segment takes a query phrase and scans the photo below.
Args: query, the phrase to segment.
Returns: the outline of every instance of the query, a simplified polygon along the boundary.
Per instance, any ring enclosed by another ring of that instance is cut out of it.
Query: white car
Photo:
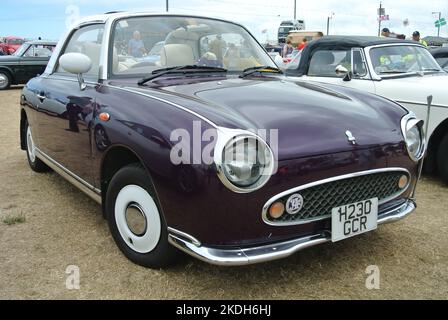
[[[417,42],[385,38],[354,36],[328,36],[312,42],[302,51],[299,66],[293,69],[288,68],[286,72],[293,80],[298,77],[303,80],[310,80],[345,86],[362,90],[377,94],[392,100],[414,112],[417,116],[425,121],[428,150],[425,165],[426,172],[438,172],[444,181],[448,183],[448,73],[444,72],[426,48]]]

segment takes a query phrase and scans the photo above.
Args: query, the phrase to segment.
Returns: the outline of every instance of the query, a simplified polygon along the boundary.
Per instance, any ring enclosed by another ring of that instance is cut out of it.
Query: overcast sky
[[[13,35],[35,38],[40,36],[45,39],[59,39],[66,27],[66,22],[70,19],[79,11],[80,16],[84,16],[118,10],[131,11],[144,11],[163,12],[165,8],[165,0],[1,0],[0,7],[0,36]],[[293,18],[294,0],[169,0],[170,12],[210,16],[223,18],[239,22],[245,25],[261,42],[265,42],[267,37],[275,39],[279,23],[284,20]],[[297,17],[305,20],[307,30],[313,30],[326,31],[327,16],[335,13],[330,23],[330,34],[377,35],[378,26],[376,11],[379,6],[379,1],[371,0],[297,0]],[[437,16],[432,11],[442,11],[442,17],[448,18],[448,0],[383,0],[383,6],[390,17],[390,21],[383,22],[383,27],[388,27],[394,32],[403,33],[409,36],[415,30],[419,30],[423,36],[430,35],[437,35],[437,29],[433,26]],[[448,37],[448,29],[445,25],[441,30],[441,35]],[[410,21],[408,27],[403,24],[404,20]],[[263,34],[263,30],[269,31]]]

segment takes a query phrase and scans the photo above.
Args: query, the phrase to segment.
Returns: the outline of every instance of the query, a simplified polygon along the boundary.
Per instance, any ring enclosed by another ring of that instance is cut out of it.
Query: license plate
[[[377,228],[378,214],[378,198],[374,198],[368,200],[346,205],[332,209],[332,241],[335,242],[374,230]]]

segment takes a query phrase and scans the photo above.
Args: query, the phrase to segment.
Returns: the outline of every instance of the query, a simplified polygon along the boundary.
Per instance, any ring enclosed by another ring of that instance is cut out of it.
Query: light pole
[[[441,12],[432,12],[432,14],[438,14],[438,21],[442,20],[441,19]],[[437,35],[439,38],[440,34],[440,23],[438,26],[438,35]]]
[[[169,12],[169,0],[166,0],[166,12]]]
[[[294,0],[294,23],[296,21],[297,15],[296,11],[297,5],[297,0]]]
[[[329,35],[330,19],[332,19],[334,16],[335,15],[333,11],[331,14],[331,16],[330,14],[327,18],[327,35]]]

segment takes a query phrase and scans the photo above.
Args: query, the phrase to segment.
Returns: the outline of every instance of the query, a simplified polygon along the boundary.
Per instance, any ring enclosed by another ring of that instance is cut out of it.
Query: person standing
[[[381,36],[384,37],[389,38],[391,35],[391,33],[389,29],[387,28],[383,28],[381,32]]]
[[[298,50],[302,50],[306,47],[307,43],[307,39],[305,38],[304,37],[302,41],[298,46]]]
[[[145,48],[144,43],[141,39],[141,35],[139,31],[135,31],[133,34],[133,38],[129,40],[128,49],[128,54],[136,58],[141,58],[146,53],[146,49]]]
[[[294,49],[293,47],[290,39],[287,39],[286,43],[283,48],[282,52],[282,56],[283,58],[287,58],[288,55],[292,54],[292,53]]]
[[[227,46],[227,45],[226,41],[222,39],[222,35],[220,34],[218,34],[214,40],[209,44],[209,48],[211,52],[215,54],[216,58],[220,61],[222,61],[225,50]]]
[[[412,36],[412,39],[417,42],[425,46],[426,47],[428,46],[427,42],[420,38],[420,34],[419,31],[415,31]]]

